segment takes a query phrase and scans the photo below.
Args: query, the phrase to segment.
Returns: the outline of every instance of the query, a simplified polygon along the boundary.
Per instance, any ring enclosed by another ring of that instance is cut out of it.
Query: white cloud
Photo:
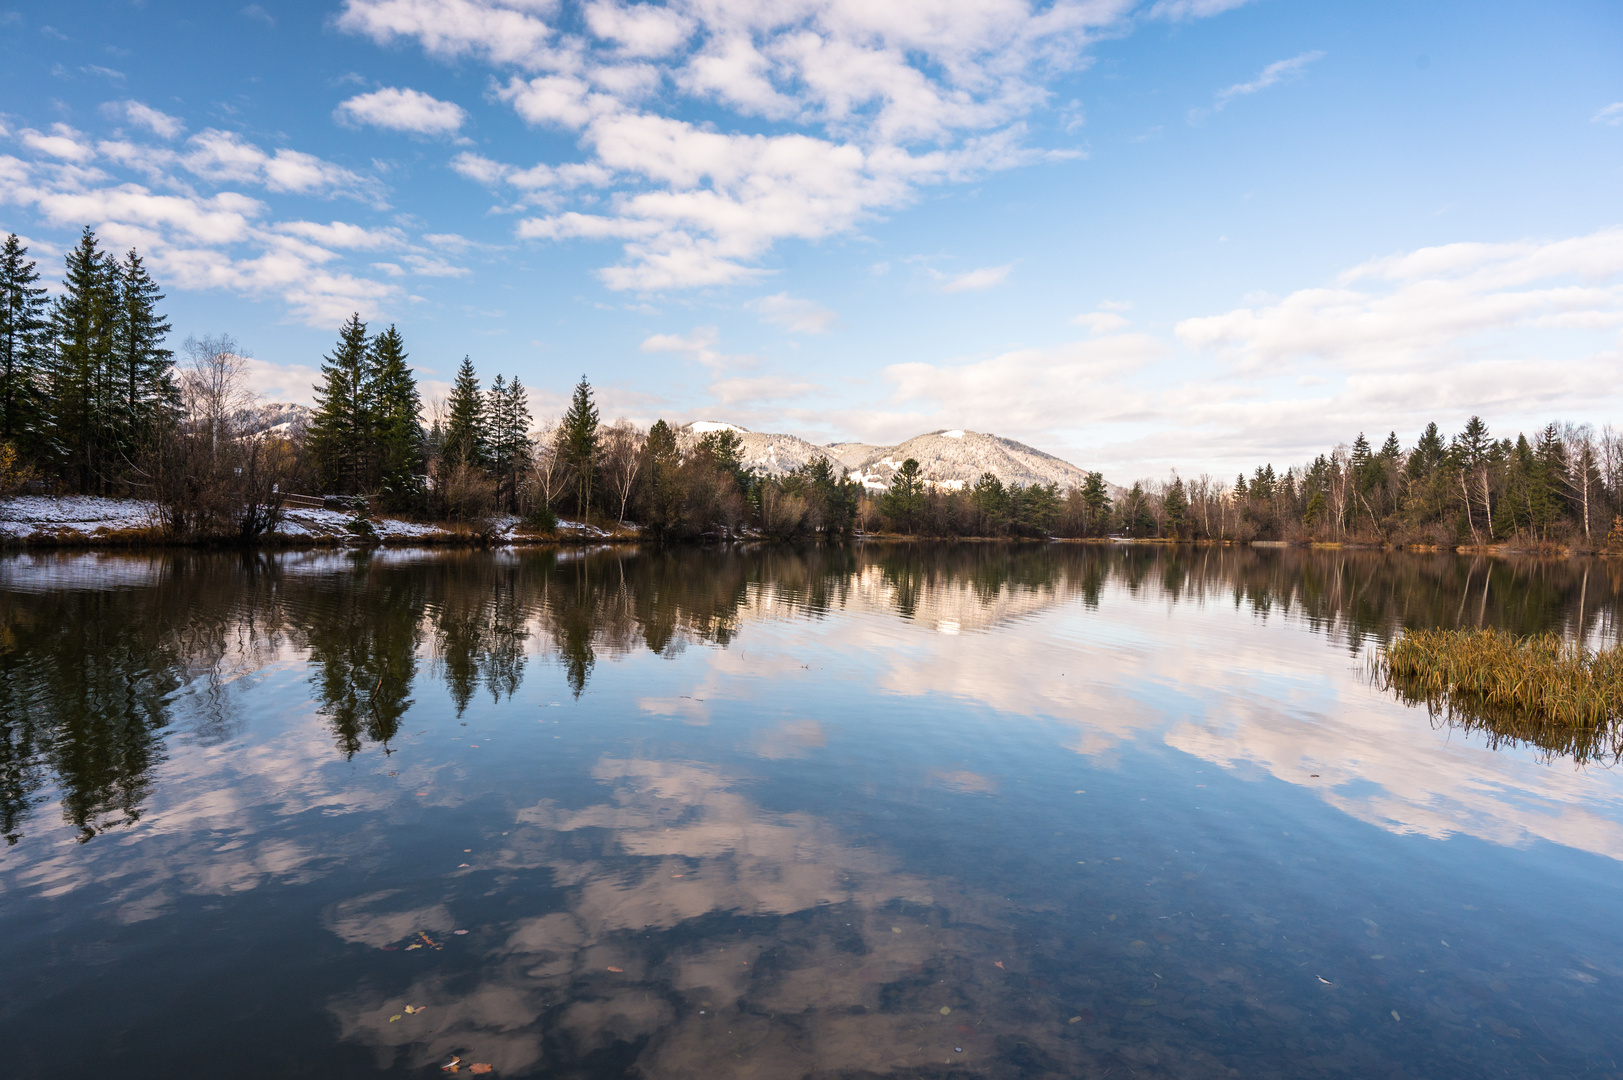
[[[110,251],[138,247],[167,288],[194,290],[224,290],[252,297],[279,297],[295,318],[327,328],[355,310],[370,318],[401,297],[400,288],[346,268],[344,252],[405,248],[403,258],[418,274],[451,275],[467,272],[428,252],[412,249],[401,230],[339,222],[279,221],[269,203],[229,187],[243,184],[261,186],[268,194],[349,195],[379,204],[383,188],[374,180],[311,155],[288,149],[267,151],[231,133],[209,130],[189,138],[180,149],[122,139],[97,141],[60,123],[47,134],[27,128],[18,139],[34,160],[0,154],[0,203],[27,209],[44,225],[72,231],[89,224]],[[162,136],[179,134],[179,121],[133,102],[114,102],[106,112]],[[227,189],[200,193],[189,176]],[[146,182],[129,179],[131,171]]]
[[[783,326],[793,333],[818,334],[827,332],[838,319],[836,313],[810,300],[792,297],[786,291],[759,298],[748,305],[766,321]]]
[[[19,133],[21,142],[29,148],[62,160],[78,163],[87,162],[95,156],[95,150],[80,132],[63,123],[55,123],[49,136],[32,129],[24,129]]]
[[[1158,0],[1150,10],[1151,17],[1167,19],[1171,21],[1177,21],[1188,18],[1211,17],[1241,6],[1250,0]]]
[[[166,140],[175,138],[185,130],[185,124],[176,118],[133,99],[105,103],[102,108],[104,113],[128,122],[153,133]]]
[[[336,221],[326,224],[304,221],[283,222],[275,226],[276,231],[300,237],[328,247],[371,251],[405,246],[405,238],[397,228],[369,229],[352,224]]]
[[[718,369],[726,359],[712,347],[719,341],[718,329],[711,327],[697,327],[688,335],[672,334],[654,334],[641,343],[640,350],[644,352],[669,352],[684,353],[713,370]]]
[[[208,129],[186,141],[187,150],[179,159],[180,164],[195,175],[214,182],[243,182],[261,185],[273,192],[319,195],[343,195],[382,205],[382,186],[376,181],[313,155],[284,148],[269,153],[232,132]]]
[[[1190,347],[1216,350],[1245,370],[1319,360],[1372,369],[1391,369],[1420,364],[1432,368],[1480,350],[1473,342],[1482,334],[1532,328],[1607,329],[1623,326],[1623,227],[1551,243],[1451,244],[1369,261],[1346,272],[1334,286],[1299,290],[1268,306],[1239,308],[1221,315],[1182,320],[1176,335]]]
[[[342,121],[426,135],[448,135],[457,133],[466,121],[467,114],[459,105],[437,99],[428,94],[412,89],[390,87],[353,97],[339,104],[334,115]]]
[[[1256,93],[1301,74],[1306,67],[1326,55],[1321,51],[1315,50],[1300,54],[1291,58],[1274,62],[1263,69],[1256,78],[1248,82],[1236,84],[1219,91],[1215,96],[1214,109],[1222,109],[1231,99]]]
[[[1102,310],[1078,315],[1071,320],[1072,324],[1085,327],[1094,335],[1107,334],[1125,328],[1130,322],[1123,316],[1113,311]]]
[[[1623,100],[1608,105],[1598,110],[1592,118],[1592,122],[1602,123],[1612,127],[1623,123]]]
[[[1091,42],[1128,27],[1136,0],[958,0],[928,4],[874,4],[869,0],[677,0],[661,5],[590,0],[577,22],[556,5],[528,0],[345,0],[337,25],[382,44],[412,39],[434,57],[471,59],[494,68],[498,97],[531,123],[580,133],[583,160],[522,168],[466,153],[451,163],[458,172],[488,186],[509,185],[548,213],[516,226],[522,239],[618,239],[625,257],[601,273],[611,288],[649,290],[744,282],[761,274],[760,258],[781,240],[821,240],[912,200],[921,186],[961,180],[1032,162],[1080,156],[1071,148],[1031,149],[1021,118],[1047,103],[1041,78],[1083,65]],[[1166,18],[1192,18],[1225,10],[1232,2],[1198,0],[1159,9]],[[694,104],[724,112],[701,127],[662,113]],[[761,119],[780,122],[791,129],[758,133]]]
[[[945,277],[940,287],[941,292],[951,293],[986,290],[1002,284],[1013,269],[1013,263],[1000,266],[979,268],[956,276]]]

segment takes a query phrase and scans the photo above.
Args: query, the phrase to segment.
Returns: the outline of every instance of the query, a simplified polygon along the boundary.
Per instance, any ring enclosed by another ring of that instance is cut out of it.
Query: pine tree
[[[361,492],[368,478],[368,460],[373,451],[369,438],[372,426],[370,399],[373,389],[371,348],[366,325],[356,312],[341,330],[334,352],[322,360],[323,385],[315,391],[316,408],[308,429],[307,444],[325,487],[346,495]]]
[[[425,435],[420,421],[421,399],[415,380],[406,361],[402,338],[394,325],[372,339],[368,368],[370,388],[365,396],[372,401],[369,436],[376,464],[376,483],[388,507],[395,510],[411,509],[417,502],[421,491],[425,457]]]
[[[161,345],[172,327],[157,310],[157,303],[164,298],[135,249],[130,250],[120,268],[116,333],[118,390],[111,396],[118,402],[124,444],[131,453],[148,441],[170,412],[178,406],[179,392],[172,373],[173,353]]]
[[[62,294],[53,307],[51,329],[55,346],[49,369],[45,432],[49,455],[64,480],[80,493],[100,492],[106,489],[114,451],[116,418],[114,397],[118,266],[99,251],[94,233],[86,226],[77,245],[67,254]]]
[[[517,508],[517,484],[519,471],[528,454],[530,444],[528,432],[531,419],[526,392],[516,375],[508,385],[499,374],[487,394],[486,408],[489,419],[491,462],[498,483],[498,503],[505,501],[513,509]]]
[[[1088,472],[1085,477],[1081,490],[1082,500],[1088,512],[1087,535],[1104,536],[1109,530],[1112,506],[1107,487],[1100,472]]]
[[[918,527],[924,510],[926,490],[919,461],[908,457],[893,476],[888,491],[880,500],[879,512],[902,532],[912,534]]]
[[[465,356],[454,382],[448,403],[448,412],[443,439],[442,457],[446,464],[485,467],[488,457],[488,420],[485,401],[480,391],[479,382],[470,358]]]
[[[643,450],[646,460],[643,474],[647,477],[647,505],[644,511],[645,519],[656,536],[667,536],[673,533],[680,524],[682,498],[679,449],[675,435],[668,423],[661,418],[650,428]]]
[[[48,308],[43,287],[36,286],[39,278],[34,261],[26,260],[27,250],[15,234],[10,234],[0,252],[0,441],[29,452],[38,438],[40,392],[44,378],[49,340]]]
[[[1188,502],[1184,486],[1180,478],[1175,477],[1164,493],[1163,506],[1166,518],[1168,536],[1175,539],[1183,537],[1188,529]]]
[[[587,378],[583,375],[572,396],[571,404],[561,421],[558,436],[558,452],[568,467],[572,470],[575,482],[578,508],[583,520],[588,520],[598,455],[599,412],[592,399],[592,391]]]

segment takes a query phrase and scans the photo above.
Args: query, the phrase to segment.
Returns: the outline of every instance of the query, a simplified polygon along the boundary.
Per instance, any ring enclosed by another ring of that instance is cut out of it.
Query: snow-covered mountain
[[[302,435],[312,414],[312,410],[303,405],[288,403],[270,403],[239,411],[234,418],[243,428],[245,434],[254,435],[268,433],[297,438]]]
[[[742,440],[744,463],[768,475],[781,475],[820,457],[826,457],[873,490],[885,490],[894,474],[908,457],[918,459],[924,479],[945,488],[971,487],[984,472],[991,472],[1006,484],[1057,483],[1062,489],[1085,480],[1084,472],[1072,464],[1014,440],[967,430],[946,430],[920,435],[898,444],[886,446],[858,443],[837,443],[821,446],[791,435],[754,432],[736,425],[715,421],[701,421],[676,428],[679,443],[685,450],[706,432],[724,429],[736,431]]]

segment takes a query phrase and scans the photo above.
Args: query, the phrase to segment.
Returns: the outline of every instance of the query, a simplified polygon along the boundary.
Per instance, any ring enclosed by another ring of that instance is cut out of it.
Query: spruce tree
[[[448,413],[443,438],[442,460],[451,465],[464,464],[482,468],[488,459],[488,420],[476,373],[469,357],[465,356],[455,380],[447,406]]]
[[[598,454],[599,412],[592,399],[592,392],[587,378],[583,375],[572,396],[571,404],[561,421],[558,436],[558,452],[573,473],[577,498],[577,507],[584,521],[589,519],[592,492]]]
[[[1108,531],[1112,510],[1112,506],[1107,487],[1100,472],[1087,472],[1082,489],[1082,500],[1087,509],[1088,518],[1086,527],[1088,535],[1105,535]]]
[[[135,249],[130,249],[120,269],[116,325],[117,377],[119,385],[112,398],[118,402],[125,443],[132,451],[147,442],[164,419],[178,404],[179,392],[173,376],[173,353],[161,346],[171,327],[157,310],[157,303],[164,298]]]
[[[23,452],[31,452],[38,437],[40,395],[49,343],[48,308],[43,287],[36,286],[39,278],[35,262],[26,259],[27,251],[15,234],[10,234],[0,252],[0,440]]]
[[[105,490],[114,447],[116,422],[114,390],[118,277],[118,266],[99,251],[94,233],[86,226],[77,245],[66,256],[64,291],[53,307],[51,328],[55,346],[49,369],[45,432],[47,451],[63,480],[81,494]]]
[[[425,450],[425,435],[420,421],[421,399],[415,380],[406,361],[402,338],[397,329],[392,325],[372,340],[368,367],[369,391],[365,396],[372,402],[370,439],[376,464],[376,482],[388,506],[397,510],[409,509],[416,503],[421,487]]]
[[[512,510],[517,508],[517,477],[529,449],[528,431],[531,420],[526,392],[516,375],[509,385],[499,374],[487,395],[487,408],[491,461],[498,485],[498,502],[505,502]]]
[[[371,424],[372,359],[366,324],[355,313],[342,329],[334,352],[322,360],[323,385],[315,391],[316,409],[310,423],[307,437],[309,450],[325,487],[344,494],[360,493],[367,479],[367,460],[373,448],[369,444]]]

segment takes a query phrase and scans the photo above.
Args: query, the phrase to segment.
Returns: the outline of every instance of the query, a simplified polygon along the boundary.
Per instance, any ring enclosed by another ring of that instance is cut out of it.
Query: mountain
[[[676,428],[679,445],[685,450],[707,432],[724,429],[735,431],[742,439],[744,464],[767,475],[782,475],[821,456],[828,458],[872,490],[885,490],[896,471],[909,456],[919,461],[923,478],[945,488],[971,487],[984,472],[992,472],[1005,484],[1058,484],[1062,489],[1084,481],[1085,472],[1068,462],[1024,444],[994,435],[958,429],[926,433],[894,445],[837,443],[821,446],[791,435],[754,432],[736,425],[714,421],[701,421]]]
[[[742,456],[744,465],[769,476],[781,476],[819,458],[829,458],[839,464],[838,458],[826,447],[816,445],[791,435],[754,432],[736,425],[713,421],[699,421],[675,427],[678,447],[686,454],[704,434],[719,430],[731,430],[739,435],[743,445]]]
[[[272,403],[241,410],[232,418],[243,427],[244,434],[251,435],[271,433],[293,437],[302,435],[312,415],[312,410],[306,406],[288,403]]]

